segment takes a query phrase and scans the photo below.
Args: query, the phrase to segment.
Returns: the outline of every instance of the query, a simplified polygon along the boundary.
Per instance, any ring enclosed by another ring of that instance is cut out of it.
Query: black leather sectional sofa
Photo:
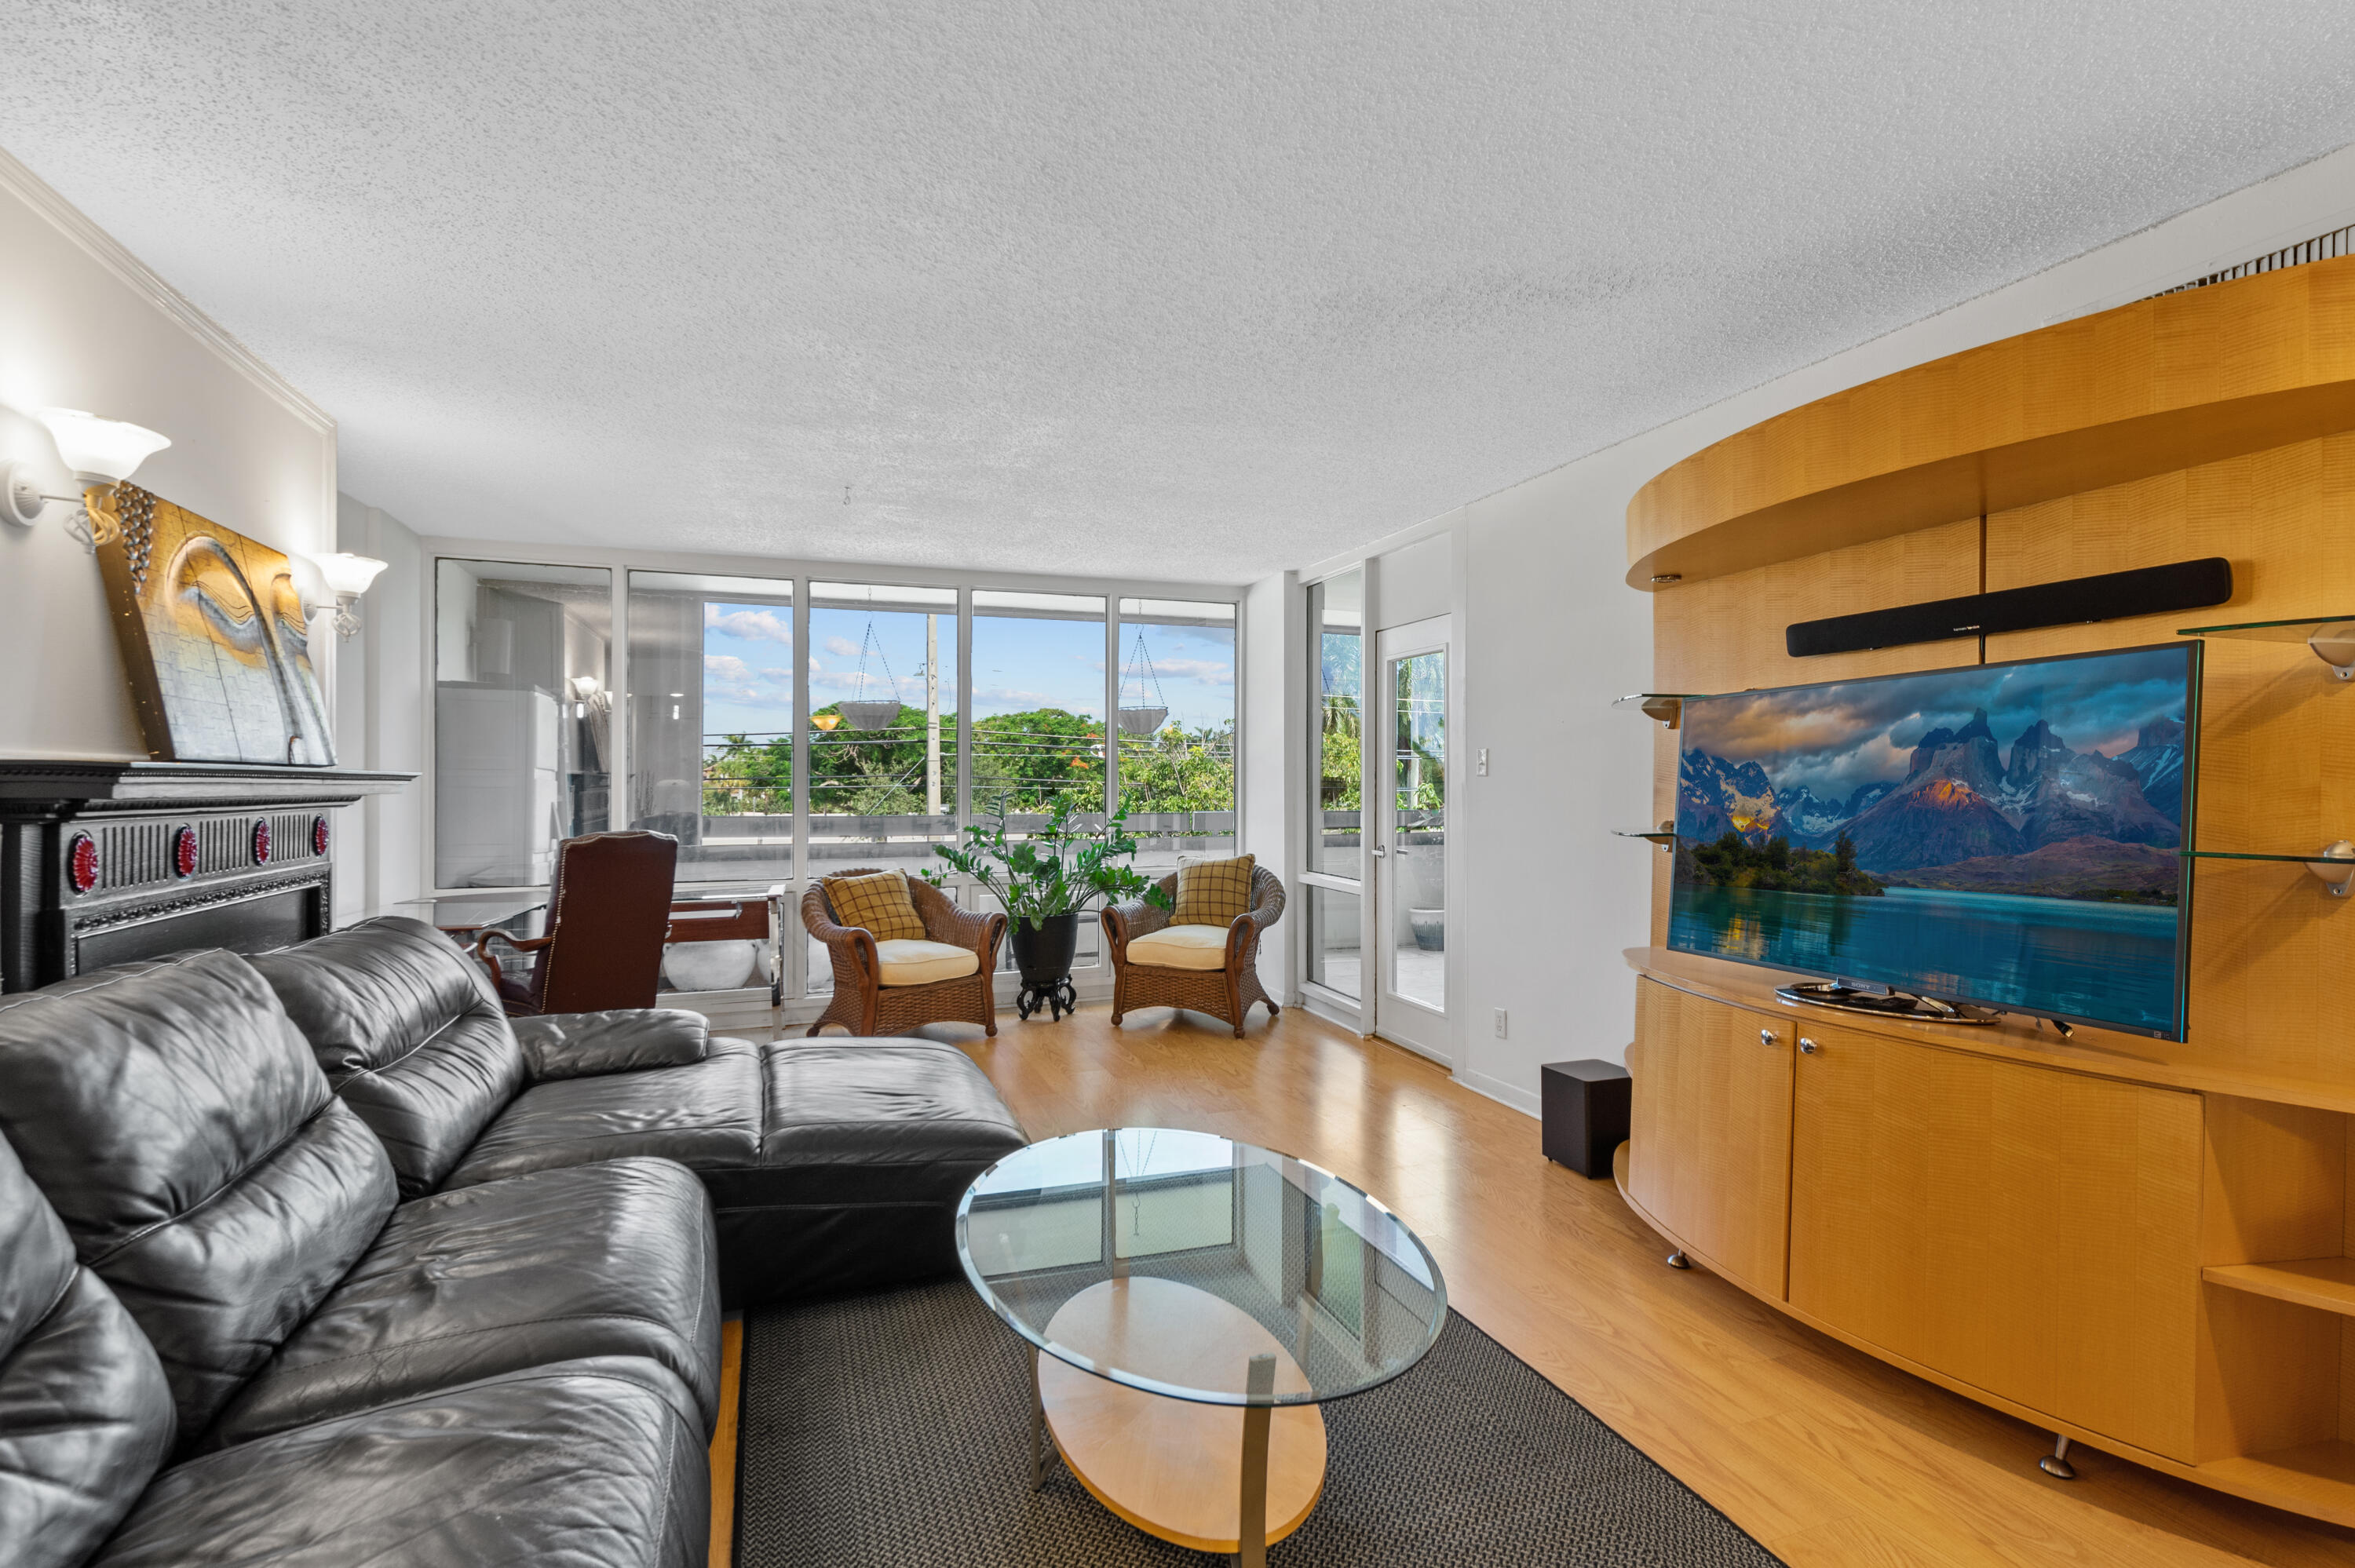
[[[922,1042],[712,1040],[691,1013],[618,1012],[507,1022],[476,967],[431,927],[387,919],[253,959],[211,951],[107,970],[0,1001],[0,1562],[32,1568],[73,1564],[690,1564],[706,1552],[709,1436],[716,1415],[722,1305],[887,1284],[953,1269],[953,1205],[972,1175],[1022,1143],[1020,1128],[962,1052]]]

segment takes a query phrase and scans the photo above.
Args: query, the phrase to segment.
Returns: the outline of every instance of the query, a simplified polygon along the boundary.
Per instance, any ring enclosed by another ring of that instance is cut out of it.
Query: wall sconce
[[[569,678],[568,692],[573,705],[573,717],[587,718],[592,708],[602,714],[609,706],[609,699],[599,678],[591,673]]]
[[[130,477],[146,457],[171,445],[169,439],[142,427],[63,408],[42,408],[28,412],[48,429],[61,457],[81,490],[80,509],[66,526],[89,552],[121,537],[114,486]],[[32,526],[49,500],[73,502],[76,497],[47,494],[17,473],[17,462],[0,462],[0,514],[20,526]]]
[[[329,591],[336,595],[336,611],[334,624],[339,637],[346,640],[355,635],[362,624],[356,611],[357,602],[388,564],[384,561],[344,552],[313,557]]]

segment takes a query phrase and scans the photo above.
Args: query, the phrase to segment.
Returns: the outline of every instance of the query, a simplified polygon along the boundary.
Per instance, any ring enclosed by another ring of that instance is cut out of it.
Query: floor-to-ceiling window
[[[1361,952],[1364,920],[1362,881],[1364,699],[1363,572],[1355,568],[1312,585],[1308,591],[1309,665],[1311,686],[1307,866],[1305,918],[1305,976],[1309,980],[1353,1001],[1364,997]]]
[[[1125,598],[1119,601],[1118,783],[1132,832],[1140,841],[1139,868],[1153,875],[1174,869],[1181,853],[1220,856],[1233,853],[1236,841],[1236,687],[1235,606],[1231,603]]]
[[[671,834],[680,841],[677,878],[683,885],[719,881],[772,882],[794,876],[794,604],[791,580],[633,570],[628,576],[629,824]]]
[[[1055,801],[1068,800],[1082,826],[1102,826],[1114,777],[1145,844],[1139,865],[1157,872],[1186,850],[1227,853],[1235,846],[1237,609],[1233,600],[1136,584],[1093,591],[864,582],[849,569],[820,576],[713,574],[644,565],[506,564],[453,555],[436,558],[434,856],[436,889],[546,887],[561,839],[617,825],[663,832],[679,840],[679,889],[730,897],[784,889],[790,927],[803,880],[872,864],[941,873],[964,907],[994,909],[995,902],[934,855],[970,822],[1004,811],[1015,836],[1036,833]],[[821,995],[830,985],[825,953],[798,944],[786,962],[788,996]],[[1100,928],[1092,916],[1081,923],[1080,967],[1101,963]],[[611,642],[617,609],[625,640]]]
[[[975,820],[988,823],[1003,813],[1010,836],[1035,835],[1058,800],[1069,800],[1076,822],[1100,827],[1106,818],[1106,602],[1099,596],[975,588],[972,594],[972,810]],[[1100,948],[1100,927],[1092,916],[1080,923],[1080,963],[1094,963]],[[1010,942],[1002,962],[1011,966]]]
[[[433,599],[434,885],[442,888],[510,887],[545,883],[551,874],[555,845],[564,838],[605,830],[610,815],[612,726],[610,676],[612,575],[610,569],[442,558],[437,563]]]
[[[810,853],[812,874],[824,875],[860,866],[917,868],[934,864],[932,846],[954,838],[955,826],[957,591],[948,588],[817,581],[809,584]]]

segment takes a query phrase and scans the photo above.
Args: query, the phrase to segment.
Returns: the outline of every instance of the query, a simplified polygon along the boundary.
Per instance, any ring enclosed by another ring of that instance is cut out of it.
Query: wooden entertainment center
[[[1682,1253],[1789,1315],[1900,1367],[2077,1442],[2290,1511],[2355,1526],[2355,907],[2294,861],[2195,859],[2187,1040],[2178,1044],[2081,1027],[2070,1040],[2024,1016],[1966,1029],[1793,1006],[1775,998],[1776,971],[1667,949],[1668,857],[1655,854],[1652,946],[1629,951],[1638,985],[1633,1134],[1618,1162],[1628,1202]],[[1630,585],[1655,593],[1655,689],[1717,693],[2169,641],[2186,625],[2355,619],[2355,257],[2175,293],[2052,326],[1890,376],[1744,429],[1655,477],[1628,507]],[[2355,832],[2355,690],[2299,643],[2211,637],[2205,652],[2195,832],[2199,850],[2302,856]],[[1799,660],[1785,652],[1786,623],[2211,556],[2231,559],[2235,597],[2217,609]],[[1675,815],[1677,735],[1655,724],[1655,822]]]

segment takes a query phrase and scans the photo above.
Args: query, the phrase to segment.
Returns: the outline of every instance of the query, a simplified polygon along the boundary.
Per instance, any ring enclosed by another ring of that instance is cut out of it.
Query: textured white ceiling
[[[2355,7],[2331,3],[1831,4],[1613,3],[1033,4],[314,4],[10,0],[0,5],[0,142],[340,418],[343,487],[427,532],[1242,581],[1416,522],[2354,140]]]

